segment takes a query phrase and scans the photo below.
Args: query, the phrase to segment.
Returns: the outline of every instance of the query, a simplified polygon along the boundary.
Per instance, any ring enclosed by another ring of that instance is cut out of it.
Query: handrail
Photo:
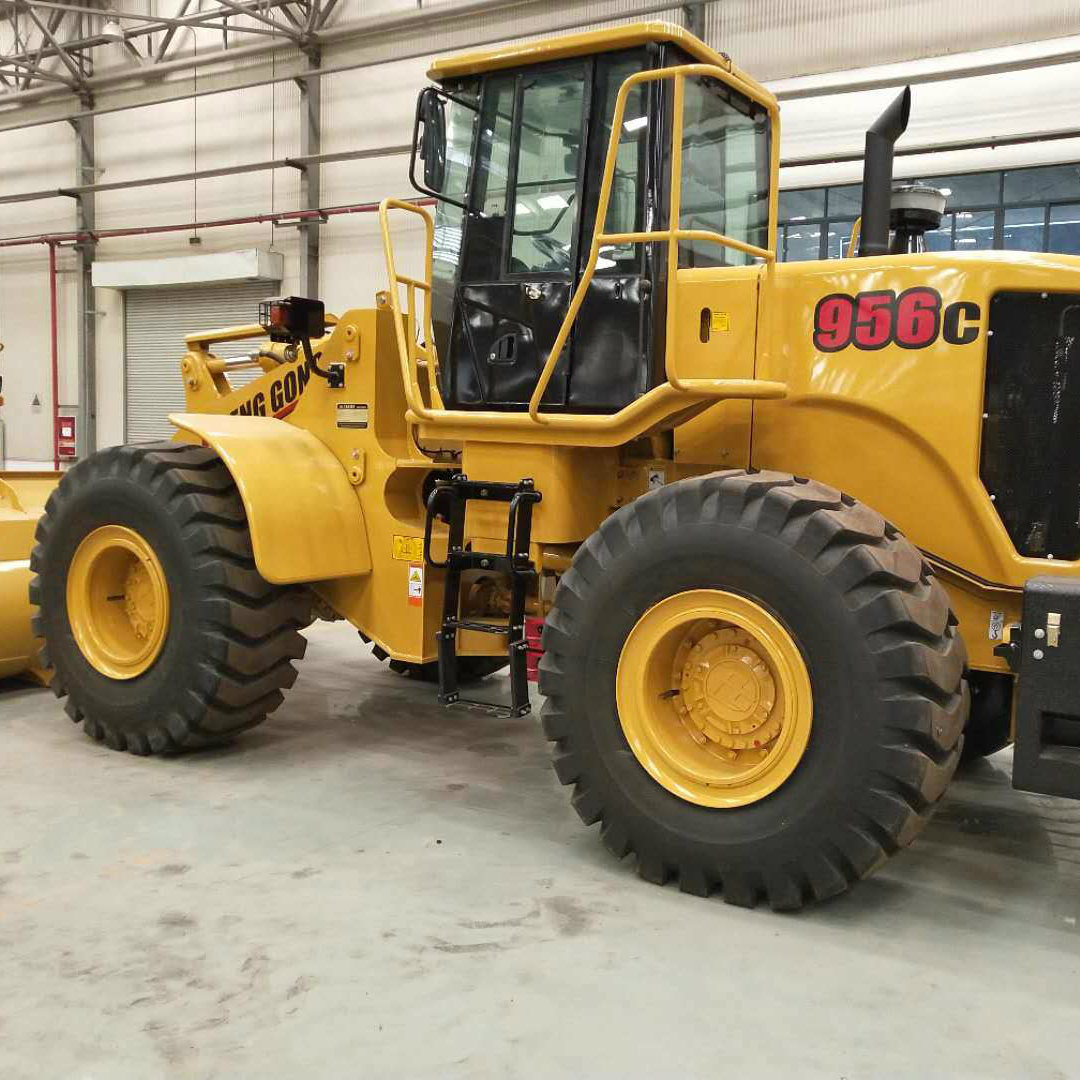
[[[690,239],[719,244],[774,264],[776,252],[707,230],[677,228],[682,162],[682,108],[685,77],[702,76],[744,89],[744,84],[733,74],[710,64],[688,64],[670,68],[636,73],[624,81],[617,96],[589,258],[525,413],[447,410],[437,389],[438,363],[432,323],[432,269],[434,242],[434,218],[418,203],[385,197],[379,204],[380,225],[389,281],[389,302],[393,313],[408,419],[455,431],[454,438],[477,429],[502,438],[543,425],[563,443],[580,436],[591,445],[617,445],[622,439],[635,437],[664,419],[700,408],[712,399],[776,399],[786,397],[788,389],[784,382],[754,379],[681,379],[674,373],[670,343],[674,341],[676,280],[679,239]],[[668,291],[667,320],[669,351],[666,366],[666,381],[615,413],[606,414],[541,414],[538,409],[596,270],[602,243],[649,243],[668,242]],[[674,78],[675,90],[670,219],[676,226],[665,230],[606,234],[600,231],[606,221],[622,123],[629,91],[638,83]],[[389,222],[390,210],[402,210],[422,218],[426,232],[424,281],[398,274]],[[768,109],[773,128],[770,169],[770,221],[775,219],[776,181],[779,153],[775,131],[777,109],[774,103],[761,103]],[[419,383],[419,366],[425,366],[432,406],[424,402]],[[424,294],[423,313],[417,311],[416,289]],[[407,287],[407,309],[402,308],[400,286]],[[418,319],[423,332],[424,344],[417,342]]]
[[[386,197],[379,205],[380,222],[390,287],[389,296],[394,318],[399,357],[407,405],[419,419],[431,419],[431,412],[419,394],[419,367],[424,365],[430,399],[435,408],[445,411],[438,385],[439,365],[432,324],[432,273],[434,238],[434,219],[424,208],[413,202]],[[388,217],[390,209],[397,209],[416,214],[424,221],[426,235],[424,281],[397,273]],[[418,288],[423,294],[423,346],[417,340],[417,317],[416,292]],[[401,285],[406,285],[408,306],[403,318],[399,290]]]
[[[852,231],[846,255],[847,258],[856,258],[858,249],[858,243],[861,233],[862,218],[860,217],[853,222]]]
[[[678,268],[678,240],[683,239],[707,240],[771,262],[775,261],[775,251],[754,246],[724,235],[703,230],[684,230],[679,228],[682,170],[683,103],[686,76],[711,77],[727,83],[731,74],[712,64],[686,64],[636,73],[624,80],[617,95],[588,261],[529,402],[529,415],[536,423],[547,423],[547,417],[540,413],[540,405],[594,275],[602,244],[667,242],[668,248],[667,354],[665,369],[667,379],[676,390],[695,393],[721,398],[727,396],[727,379],[696,379],[689,382],[680,380],[675,373],[672,358],[676,313],[676,276]],[[669,194],[669,228],[665,230],[609,234],[602,231],[606,223],[626,104],[630,92],[637,84],[674,79],[671,172]]]

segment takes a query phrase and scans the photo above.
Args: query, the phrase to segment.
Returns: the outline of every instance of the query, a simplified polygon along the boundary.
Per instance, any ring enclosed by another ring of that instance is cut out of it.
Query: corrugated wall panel
[[[184,335],[202,330],[256,322],[259,302],[275,292],[274,284],[267,282],[246,282],[236,284],[128,291],[125,307],[126,411],[126,440],[133,443],[171,437],[175,430],[166,418],[170,412],[184,411],[185,395],[178,364],[185,351]],[[225,358],[243,357],[252,351],[252,342],[234,342],[214,346],[215,355]],[[243,369],[230,380],[235,385],[241,385],[260,374],[257,369]]]
[[[762,80],[848,69],[1067,36],[1080,32],[1080,6],[1073,0],[947,0],[765,0],[719,0],[706,6],[706,39],[714,47],[728,53],[740,67]]]

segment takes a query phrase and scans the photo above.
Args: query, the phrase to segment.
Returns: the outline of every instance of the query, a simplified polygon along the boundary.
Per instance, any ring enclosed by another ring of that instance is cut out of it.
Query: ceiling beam
[[[62,63],[68,70],[77,86],[85,88],[85,79],[82,71],[76,64],[72,57],[59,42],[46,22],[43,22],[32,5],[24,2],[23,6],[31,19],[42,33],[44,39],[52,45]]]
[[[163,78],[166,74],[190,70],[197,58],[189,54],[136,70],[112,70],[93,75],[88,81],[98,114],[301,78],[331,74],[467,48],[476,48],[534,35],[551,34],[593,26],[597,20],[638,18],[671,10],[671,1],[643,0],[630,10],[624,0],[548,0],[541,6],[533,0],[460,0],[450,4],[373,17],[317,31],[308,44],[320,48],[323,59],[319,69],[309,70],[305,55],[297,55],[295,41],[281,39],[198,53],[198,89],[187,80]],[[17,95],[0,95],[0,131],[53,122],[79,114],[73,103],[54,92],[33,90]],[[332,0],[323,7],[324,20],[332,9]],[[691,7],[711,0],[685,0]],[[240,66],[235,60],[262,60]],[[269,0],[277,7],[285,0]],[[220,16],[218,8],[209,17]]]

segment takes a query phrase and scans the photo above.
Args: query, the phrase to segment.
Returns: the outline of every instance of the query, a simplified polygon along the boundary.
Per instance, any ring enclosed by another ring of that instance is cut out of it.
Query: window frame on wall
[[[922,181],[933,186],[945,186],[974,177],[994,177],[995,200],[963,198],[947,203],[946,215],[949,246],[950,251],[976,250],[1053,251],[1050,245],[1054,211],[1062,207],[1077,207],[1077,230],[1076,253],[1080,254],[1080,164],[1064,163],[1003,170],[982,170],[926,178]],[[786,198],[802,193],[823,193],[823,213],[817,216],[803,215],[787,218],[781,213],[778,222],[778,258],[782,261],[809,261],[789,259],[789,230],[792,226],[820,228],[817,259],[824,260],[835,257],[829,254],[830,226],[850,223],[850,208],[844,207],[843,216],[834,217],[833,199],[843,190],[845,198],[858,190],[859,184],[838,185],[783,189],[780,193],[781,209]],[[1072,169],[1077,176],[1072,195],[1059,190],[1040,198],[1005,198],[1007,180],[1020,174],[1035,175],[1052,171],[1060,175],[1064,169]],[[1005,247],[1005,230],[1025,223],[1005,224],[1010,211],[1032,211],[1042,209],[1042,224],[1039,247]],[[958,233],[964,232],[964,215],[992,214],[992,242],[984,247],[957,246]]]

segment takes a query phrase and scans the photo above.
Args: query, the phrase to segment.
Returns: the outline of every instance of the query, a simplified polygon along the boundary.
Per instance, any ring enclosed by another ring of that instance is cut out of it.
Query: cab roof
[[[649,21],[629,24],[616,27],[546,38],[529,43],[508,45],[489,50],[461,54],[437,61],[429,68],[428,75],[435,82],[502,69],[522,67],[554,60],[631,48],[654,42],[665,42],[678,45],[696,62],[718,66],[735,75],[752,88],[765,101],[773,101],[771,93],[749,76],[734,66],[729,57],[712,49],[680,26],[663,21]]]

